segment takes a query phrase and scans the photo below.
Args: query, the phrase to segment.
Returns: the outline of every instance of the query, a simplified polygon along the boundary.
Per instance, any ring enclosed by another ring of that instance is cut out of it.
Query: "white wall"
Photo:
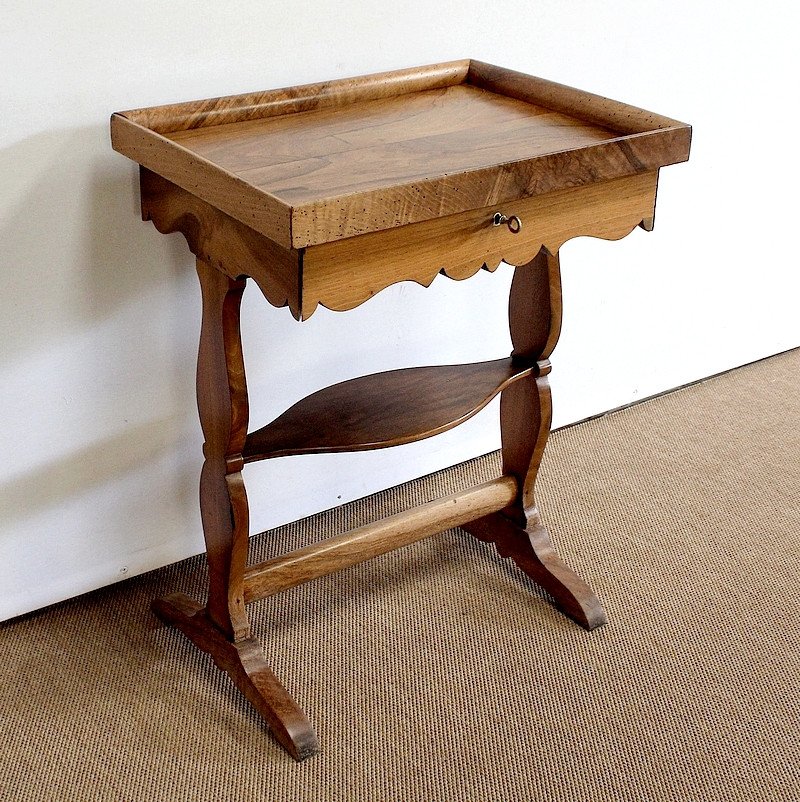
[[[563,247],[565,324],[553,375],[557,426],[799,344],[797,255],[793,247],[798,171],[788,110],[796,94],[795,6],[677,2],[488,2],[484,0],[412,0],[391,4],[360,0],[231,3],[4,0],[0,12],[0,344],[0,620],[202,551],[196,490],[201,442],[192,389],[200,303],[191,257],[179,236],[165,237],[137,218],[136,168],[109,148],[108,117],[115,110],[281,86],[471,56],[569,83],[693,123],[692,160],[662,171],[656,232],[637,231],[622,243],[576,240]],[[510,270],[459,284],[439,278],[429,290],[401,284],[346,316],[320,311],[302,327],[264,302],[254,287],[247,298],[245,332],[254,424],[259,425],[310,390],[352,375],[400,365],[493,358],[508,351],[504,306]],[[340,457],[294,458],[247,468],[255,532],[498,447],[494,415],[491,411],[447,435],[395,450]]]

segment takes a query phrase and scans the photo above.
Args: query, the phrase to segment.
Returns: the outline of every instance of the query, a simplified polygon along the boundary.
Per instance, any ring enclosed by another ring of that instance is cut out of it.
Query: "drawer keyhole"
[[[511,233],[518,234],[522,227],[522,220],[516,215],[508,216],[500,212],[496,212],[493,216],[492,221],[493,226],[499,226],[505,223]]]

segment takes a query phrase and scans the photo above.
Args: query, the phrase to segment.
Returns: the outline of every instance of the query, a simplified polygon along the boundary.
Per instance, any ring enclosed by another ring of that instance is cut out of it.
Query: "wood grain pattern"
[[[205,441],[203,450],[205,456],[200,483],[200,503],[209,572],[209,594],[205,608],[180,593],[154,601],[153,610],[161,619],[177,627],[201,649],[211,654],[217,665],[226,672],[267,723],[278,741],[298,761],[317,753],[319,747],[310,722],[266,664],[258,642],[252,637],[244,600],[244,576],[249,546],[249,518],[248,503],[241,471],[243,466],[242,453],[248,428],[249,406],[240,332],[240,304],[245,285],[198,258],[197,267],[202,292],[203,310],[197,373],[198,408]]]
[[[150,220],[161,233],[179,232],[184,235],[191,251],[197,258],[218,269],[231,278],[252,277],[268,301],[275,307],[288,306],[295,318],[300,319],[300,253],[284,248],[183,189],[145,168],[140,168],[140,182],[143,219]]]
[[[175,143],[119,114],[113,114],[111,120],[111,138],[114,149],[124,154],[142,166],[166,179],[285,248],[291,246],[291,208],[276,198]]]
[[[435,64],[276,89],[125,111],[121,113],[136,123],[162,134],[264,118],[338,107],[453,85],[464,81],[470,64],[468,59]]]
[[[559,257],[543,249],[532,261],[516,268],[509,297],[509,319],[513,347],[512,358],[527,364],[534,360],[539,368],[523,380],[507,387],[502,392],[500,409],[503,474],[515,477],[521,491],[504,511],[467,524],[462,527],[483,541],[494,543],[502,557],[511,557],[522,570],[550,593],[559,609],[586,628],[591,629],[604,623],[606,619],[600,602],[589,586],[557,556],[535,501],[535,484],[550,429],[552,414],[552,400],[547,376],[550,371],[549,358],[560,334],[562,307]]]
[[[466,79],[469,84],[489,91],[576,117],[586,122],[624,134],[643,134],[660,130],[675,129],[690,133],[690,127],[679,121],[627,104],[559,83],[471,59]]]
[[[246,282],[234,280],[199,259],[197,268],[202,290],[203,310],[197,373],[198,410],[205,440],[203,451],[205,456],[200,483],[200,504],[209,570],[209,593],[207,612],[210,619],[226,636],[235,641],[250,637],[250,628],[243,602],[242,578],[247,559],[249,540],[249,520],[247,499],[241,474],[243,449],[248,427],[248,399],[239,326],[240,303]]]
[[[249,602],[270,596],[297,585],[351,566],[504,508],[513,501],[517,493],[517,483],[512,477],[501,477],[472,488],[427,503],[265,562],[248,569],[245,578],[245,601]]]
[[[203,651],[210,654],[217,666],[228,674],[239,689],[269,726],[276,740],[299,762],[319,752],[319,745],[310,721],[265,662],[258,640],[250,637],[231,643],[208,618],[205,610],[184,594],[176,593],[155,601],[152,608],[158,617],[179,630]]]
[[[482,268],[494,270],[502,260],[518,266],[532,260],[542,247],[555,254],[564,242],[576,236],[591,236],[609,239],[621,238],[642,222],[653,220],[658,174],[651,172],[583,187],[567,189],[497,207],[486,207],[397,229],[373,233],[307,248],[303,254],[302,319],[308,318],[319,304],[333,310],[342,311],[356,307],[386,287],[401,280],[412,280],[427,287],[440,272],[454,279],[466,279]],[[491,224],[492,215],[499,209],[522,218],[524,228],[514,235],[504,226],[496,227]]]
[[[509,558],[529,577],[549,593],[559,610],[587,630],[592,630],[608,622],[598,598],[590,587],[561,559],[554,549],[548,532],[543,526],[527,531],[501,514],[497,513],[462,525],[463,529],[482,541],[493,544],[502,557]]]
[[[171,134],[168,138],[295,207],[359,191],[392,187],[450,172],[473,169],[583,146],[614,138],[616,133],[537,106],[466,85],[460,85],[338,108]]]
[[[316,89],[298,88],[122,113],[111,118],[113,147],[285,247],[301,248],[561,190],[655,170],[689,157],[690,126],[613,101],[473,61],[452,64],[318,85]]]
[[[209,597],[205,608],[179,593],[153,603],[157,614],[183,632],[229,674],[292,756],[299,760],[319,750],[311,724],[268,667],[251,632],[245,604],[458,525],[494,546],[551,594],[560,610],[589,629],[606,619],[595,593],[556,555],[535,500],[535,485],[551,422],[552,402],[547,377],[561,325],[560,246],[573,236],[620,238],[637,226],[652,229],[659,167],[688,159],[692,129],[683,123],[596,95],[476,61],[461,61],[302,86],[124,112],[111,116],[112,147],[141,164],[142,213],[162,232],[182,232],[196,256],[204,303],[197,376],[198,407],[205,439],[200,501],[209,568]],[[503,261],[516,265],[508,307],[513,352],[508,358],[479,364],[417,368],[358,378],[314,393],[256,432],[249,433],[249,409],[239,319],[245,280],[251,276],[273,306],[288,306],[296,319],[308,318],[320,304],[336,310],[349,310],[396,281],[411,280],[427,286],[439,272],[460,280]],[[245,462],[291,454],[380,448],[420,439],[459,425],[500,392],[503,477],[248,568],[249,510],[242,473]],[[490,224],[496,211],[523,221],[517,232]]]
[[[547,122],[548,110],[478,89],[458,85],[342,106],[312,113],[276,116],[218,127],[202,128],[168,134],[171,140],[180,143],[238,175],[262,170],[252,178],[263,177],[270,171],[278,181],[295,174],[305,181],[308,171],[296,168],[307,163],[311,169],[308,185],[289,183],[281,197],[291,194],[296,202],[346,184],[349,171],[358,168],[349,152],[367,155],[376,148],[405,174],[414,168],[407,160],[416,161],[422,175],[430,171],[420,160],[420,143],[453,141],[458,146],[460,137],[478,136],[485,126],[480,117],[490,114],[494,122],[512,142],[531,134],[531,127],[545,139],[532,144],[540,148],[548,139],[558,139],[566,135]],[[384,174],[376,173],[369,164],[362,164],[357,178],[374,186],[391,183]],[[344,175],[332,168],[337,160],[342,160],[347,171]],[[567,127],[575,121],[565,115],[559,115]],[[455,158],[465,158],[459,147],[453,154]],[[609,135],[604,129],[597,129],[598,136]],[[268,152],[263,147],[265,141],[272,143]],[[574,123],[579,138],[581,124]],[[475,146],[482,147],[485,143],[478,141]],[[535,120],[541,114],[545,120]]]
[[[517,477],[521,491],[514,510],[506,511],[523,527],[541,522],[534,500],[534,486],[551,425],[552,403],[547,375],[550,371],[549,357],[557,342],[561,327],[562,304],[561,303],[560,258],[543,249],[532,261],[515,269],[509,297],[509,324],[513,348],[512,357],[528,364],[535,362],[539,369],[524,381],[505,389],[501,396],[500,412],[503,473]]]
[[[263,189],[254,186],[216,164],[168,139],[166,133],[220,125],[361,103],[388,97],[448,86],[464,80],[469,64],[468,60],[446,63],[287,88],[118,112],[111,116],[111,138],[114,149],[193,194],[284,247],[291,247],[291,207]]]
[[[615,240],[629,233],[637,224],[648,226],[654,215],[658,173],[648,173],[581,188],[570,189],[520,201],[506,208],[524,219],[522,232],[513,235],[506,227],[493,227],[490,222],[496,207],[488,207],[395,230],[370,234],[296,251],[286,249],[149,170],[141,168],[142,214],[163,233],[178,231],[185,236],[193,254],[232,277],[251,276],[272,306],[288,306],[295,319],[308,319],[320,304],[337,312],[354,308],[394,282],[412,280],[427,287],[439,273],[458,280],[467,278],[482,268],[494,271],[501,261],[519,265],[531,259],[542,246],[555,253],[567,239],[585,235]]]
[[[243,451],[244,463],[262,459],[290,455],[377,449],[413,442],[442,432],[461,424],[479,411],[504,388],[528,375],[534,368],[509,358],[489,362],[402,369],[357,378],[328,387],[302,399],[268,425],[248,435]]]

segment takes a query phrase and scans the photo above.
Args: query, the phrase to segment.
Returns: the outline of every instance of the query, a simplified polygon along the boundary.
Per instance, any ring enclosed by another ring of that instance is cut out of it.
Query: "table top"
[[[112,142],[119,151],[284,246],[298,248],[431,219],[512,200],[649,171],[688,158],[691,128],[683,123],[575,89],[475,61],[463,61],[286,89],[123,112],[112,116]]]

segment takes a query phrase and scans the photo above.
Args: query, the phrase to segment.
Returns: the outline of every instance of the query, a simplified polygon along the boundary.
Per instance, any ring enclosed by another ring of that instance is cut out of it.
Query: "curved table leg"
[[[483,542],[493,543],[502,557],[511,558],[521,570],[550,594],[559,610],[586,629],[591,630],[605,623],[607,619],[598,598],[587,584],[570,568],[561,559],[553,548],[548,530],[542,525],[529,525],[525,530],[500,513],[478,519],[461,527]]]
[[[559,259],[543,248],[532,261],[515,269],[509,303],[509,316],[514,358],[537,367],[535,374],[508,387],[501,394],[501,422],[503,473],[518,478],[520,495],[513,505],[502,512],[482,518],[462,527],[483,541],[495,543],[502,556],[511,558],[529,576],[548,591],[561,611],[589,630],[607,621],[599,601],[588,585],[563,562],[555,551],[535,503],[534,486],[550,429],[552,413],[551,395],[547,375],[550,371],[549,357],[558,340],[561,322],[561,292]]]
[[[242,474],[243,460],[241,454],[247,433],[249,413],[239,320],[241,298],[246,280],[235,280],[199,259],[197,265],[203,296],[203,316],[198,359],[197,385],[198,407],[205,440],[205,459],[200,482],[200,501],[209,570],[209,593],[206,608],[179,593],[155,601],[152,608],[159,617],[178,628],[200,648],[211,654],[217,665],[227,673],[268,724],[278,741],[299,761],[316,753],[319,747],[310,722],[266,664],[260,646],[251,634],[244,598],[244,578],[249,546],[249,510]]]
[[[266,664],[260,645],[255,638],[246,638],[232,642],[208,618],[206,610],[189,597],[177,593],[155,601],[152,608],[160,618],[178,629],[200,649],[210,654],[218,667],[228,673],[235,684],[266,722],[278,742],[298,761],[312,756],[319,751],[319,745],[311,724],[307,717]]]

